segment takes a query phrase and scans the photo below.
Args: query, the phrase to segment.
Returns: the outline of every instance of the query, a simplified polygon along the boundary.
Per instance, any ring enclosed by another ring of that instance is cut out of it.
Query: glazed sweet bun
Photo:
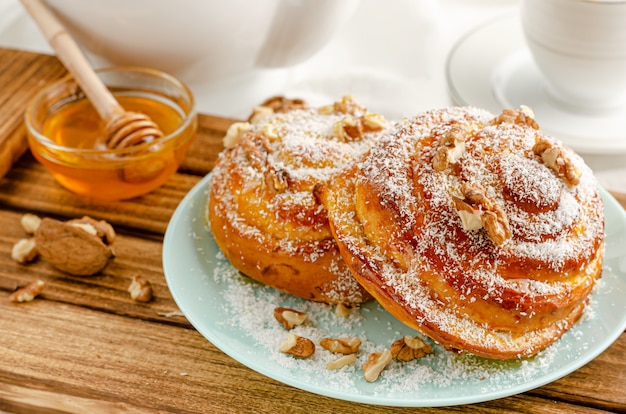
[[[508,110],[497,116],[476,108],[449,108],[426,112],[400,124],[395,131],[380,139],[360,162],[317,191],[328,211],[330,224],[344,259],[359,282],[395,317],[450,349],[490,358],[505,359],[532,356],[562,336],[581,315],[596,280],[601,274],[604,251],[603,203],[593,174],[580,157],[554,138],[541,132],[528,109]]]
[[[313,193],[314,186],[329,182],[337,174],[351,165],[358,155],[364,153],[389,125],[383,117],[369,112],[348,96],[333,104],[317,108],[309,108],[301,101],[270,100],[256,110],[248,122],[233,124],[224,140],[226,148],[220,155],[211,177],[209,193],[208,216],[213,235],[222,252],[234,267],[247,276],[285,292],[305,299],[327,303],[360,304],[372,298],[355,280],[343,261],[330,231],[326,211]]]

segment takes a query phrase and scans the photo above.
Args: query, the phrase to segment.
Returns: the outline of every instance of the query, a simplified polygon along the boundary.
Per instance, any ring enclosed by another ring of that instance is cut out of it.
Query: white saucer
[[[521,105],[527,105],[534,110],[536,119],[542,130],[553,135],[575,150],[586,154],[626,154],[626,106],[609,111],[586,111],[558,102],[547,94],[545,83],[529,52],[526,48],[518,14],[507,14],[478,27],[461,38],[450,52],[446,65],[446,77],[452,98],[457,105],[469,105],[484,108],[496,113],[507,107],[517,108]]]

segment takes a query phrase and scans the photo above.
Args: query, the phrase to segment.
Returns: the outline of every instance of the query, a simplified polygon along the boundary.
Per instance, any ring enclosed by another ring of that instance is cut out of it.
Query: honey
[[[84,98],[64,105],[52,113],[45,121],[40,132],[56,143],[67,147],[89,149],[106,149],[102,144],[104,136],[105,125],[89,101]],[[126,111],[143,113],[158,124],[165,136],[175,130],[182,123],[182,114],[177,110],[163,101],[156,100],[149,96],[144,96],[121,94],[116,94],[116,99]]]
[[[76,193],[100,199],[115,200],[132,198],[149,192],[161,185],[177,170],[191,142],[196,129],[195,115],[191,121],[190,116],[175,102],[163,96],[142,91],[122,90],[112,90],[121,106],[128,111],[138,112],[148,115],[164,132],[164,138],[120,150],[108,150],[104,142],[105,125],[89,101],[83,97],[71,97],[58,103],[50,109],[41,124],[39,138],[30,133],[29,142],[34,155],[54,176],[61,185]]]

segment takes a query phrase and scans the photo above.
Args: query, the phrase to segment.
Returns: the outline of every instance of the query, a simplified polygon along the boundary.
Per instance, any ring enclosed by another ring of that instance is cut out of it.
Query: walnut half
[[[580,182],[581,172],[577,169],[572,160],[563,153],[562,148],[543,138],[539,138],[533,147],[533,153],[541,158],[545,165],[553,171],[556,175],[562,179],[569,185],[575,186]]]
[[[281,95],[270,97],[258,106],[254,108],[254,112],[250,117],[248,121],[252,123],[256,123],[263,117],[276,113],[285,113],[294,110],[307,109],[308,105],[303,99],[297,98],[287,98]]]
[[[307,318],[307,314],[293,309],[282,307],[278,307],[274,309],[274,317],[277,321],[283,325],[285,329],[290,330],[296,326],[303,324]]]
[[[27,239],[21,239],[16,243],[12,247],[11,255],[12,259],[21,264],[29,263],[36,259],[38,255],[38,251],[35,239],[31,237]]]
[[[434,170],[438,172],[444,171],[446,169],[451,165],[455,164],[463,155],[465,151],[465,138],[463,129],[458,126],[454,126],[447,131],[441,139],[432,159],[432,165]]]
[[[352,142],[361,140],[364,133],[382,131],[386,124],[385,118],[379,114],[370,113],[357,117],[346,117],[336,122],[332,127],[332,135],[342,142]]]
[[[24,302],[30,302],[44,290],[45,284],[44,280],[35,280],[18,289],[12,293],[9,297],[10,301],[19,303]]]
[[[478,183],[471,184],[467,182],[462,184],[461,189],[464,199],[453,196],[453,201],[458,214],[462,222],[463,227],[466,231],[477,230],[484,226],[488,236],[496,245],[500,245],[512,235],[508,219],[503,209],[495,202],[488,197],[485,190]]]
[[[346,95],[340,100],[331,105],[321,106],[323,107],[318,108],[318,113],[323,114],[329,114],[334,112],[346,114],[356,116],[365,113],[366,109],[357,102],[352,95]]]
[[[315,345],[310,339],[293,334],[289,333],[281,343],[279,347],[279,350],[284,353],[289,354],[297,358],[308,358],[315,353]]]
[[[403,336],[404,337],[394,342],[390,347],[390,351],[394,360],[405,361],[410,361],[424,356],[432,352],[432,347],[424,342],[418,337]]]
[[[30,213],[26,213],[20,218],[20,223],[22,227],[27,234],[34,234],[41,222],[41,218],[34,214]]]
[[[496,125],[508,123],[528,126],[536,130],[540,128],[534,118],[534,114],[531,108],[527,106],[522,105],[519,110],[508,108],[503,110],[501,114],[496,117],[492,122]]]
[[[247,122],[236,122],[231,124],[226,133],[223,139],[223,144],[225,148],[232,148],[236,146],[242,139],[247,133],[253,129],[253,125]]]
[[[150,282],[144,279],[139,276],[135,275],[132,280],[127,290],[133,300],[146,303],[151,301],[153,296],[152,288]]]

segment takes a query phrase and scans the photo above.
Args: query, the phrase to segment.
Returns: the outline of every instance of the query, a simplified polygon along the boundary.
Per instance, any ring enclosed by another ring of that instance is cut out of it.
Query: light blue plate
[[[559,379],[588,363],[612,344],[626,328],[626,248],[626,214],[616,200],[603,190],[606,221],[606,254],[603,277],[594,290],[591,305],[579,322],[555,344],[534,358],[522,361],[492,361],[466,355],[458,357],[433,343],[434,354],[408,363],[393,362],[373,384],[363,380],[360,367],[369,352],[380,350],[405,335],[416,335],[414,331],[397,321],[376,303],[369,303],[346,318],[335,315],[332,306],[308,302],[276,291],[239,275],[221,255],[206,224],[207,189],[211,175],[207,175],[190,191],[177,208],[166,231],[163,250],[163,263],[166,280],[176,303],[192,325],[214,345],[233,358],[252,369],[276,380],[310,392],[340,399],[371,404],[411,407],[467,404],[496,399],[520,393]],[[312,359],[298,360],[277,351],[285,331],[271,316],[275,306],[284,306],[306,311],[311,322],[296,328],[295,333],[316,341],[325,336],[358,336],[363,340],[359,360],[353,365],[334,371],[325,369],[326,362],[336,358],[319,346]]]

